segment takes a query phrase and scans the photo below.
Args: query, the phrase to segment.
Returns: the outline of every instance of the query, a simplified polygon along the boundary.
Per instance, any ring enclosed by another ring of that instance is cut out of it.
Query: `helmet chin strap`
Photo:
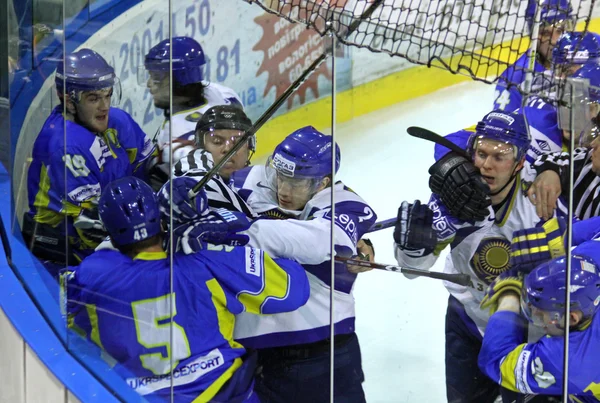
[[[494,196],[500,194],[516,177],[522,169],[517,170],[517,167],[519,163],[517,163],[515,167],[513,169],[511,176],[507,182],[502,188],[495,192],[491,193],[490,192],[490,196]]]

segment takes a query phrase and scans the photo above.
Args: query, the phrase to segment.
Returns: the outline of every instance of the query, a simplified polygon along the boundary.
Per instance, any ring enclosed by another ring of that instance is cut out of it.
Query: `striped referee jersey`
[[[216,175],[206,183],[204,189],[208,199],[209,206],[213,208],[224,208],[231,211],[235,211],[243,213],[248,217],[258,217],[254,212],[237,192],[227,185],[220,175]],[[211,154],[205,150],[197,149],[178,161],[173,168],[173,175],[177,177],[182,176],[191,177],[199,182],[214,165]]]
[[[592,171],[592,166],[591,155],[592,149],[584,148],[576,148],[574,151],[574,175],[573,196],[574,216],[582,220],[596,216],[600,216],[600,177]],[[532,165],[536,171],[537,175],[544,171],[551,170],[557,173],[561,179],[562,192],[562,196],[568,200],[570,186],[569,181],[569,168],[570,156],[568,152],[556,152],[554,153],[544,154],[537,158]]]

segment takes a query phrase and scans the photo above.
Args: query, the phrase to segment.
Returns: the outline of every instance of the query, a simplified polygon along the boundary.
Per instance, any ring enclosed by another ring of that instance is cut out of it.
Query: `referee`
[[[557,152],[542,155],[532,164],[538,175],[528,191],[529,198],[536,207],[538,216],[546,220],[552,217],[559,196],[563,196],[568,200],[570,186],[569,181],[569,163],[570,156],[568,152]],[[581,220],[600,215],[600,136],[596,136],[588,148],[576,148],[574,152],[573,215]]]

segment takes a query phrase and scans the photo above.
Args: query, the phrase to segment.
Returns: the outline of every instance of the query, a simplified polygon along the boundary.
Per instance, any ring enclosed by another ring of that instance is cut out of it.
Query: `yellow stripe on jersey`
[[[512,243],[521,242],[525,241],[526,240],[538,240],[547,238],[545,233],[535,233],[533,234],[522,235],[517,237],[513,237]]]
[[[40,172],[38,190],[34,200],[34,206],[36,209],[36,213],[34,217],[34,220],[39,223],[55,226],[61,222],[64,218],[61,214],[51,210],[48,207],[50,203],[49,193],[50,185],[50,179],[47,173],[46,167],[42,164]]]
[[[535,253],[545,252],[549,250],[549,248],[546,244],[545,246],[537,247],[530,248],[526,250],[521,250],[515,251],[510,254],[514,257],[515,257],[528,254]]]
[[[501,228],[507,221],[509,217],[518,195],[520,194],[520,186],[517,185],[521,182],[520,174],[518,174],[515,179],[515,188],[514,186],[512,196],[510,202],[501,214],[502,217],[500,222],[498,222],[498,215],[496,218],[496,225]]]
[[[216,279],[207,280],[206,285],[210,292],[212,297],[212,302],[215,308],[218,320],[219,330],[224,339],[227,340],[231,348],[236,349],[243,349],[242,345],[233,340],[233,333],[235,322],[235,317],[227,308],[227,303],[225,293],[223,289]],[[209,402],[218,393],[221,388],[233,375],[236,370],[243,364],[241,358],[236,358],[231,366],[218,378],[199,396],[192,402]]]
[[[146,260],[148,261],[166,259],[168,254],[164,251],[158,251],[156,252],[141,252],[134,257],[134,260]]]
[[[557,235],[559,236],[549,237],[548,244],[552,258],[560,257],[565,255],[564,241],[562,235]],[[544,231],[548,235],[553,235],[560,232],[560,227],[558,219],[555,217],[543,224]]]
[[[447,246],[452,243],[452,242],[455,238],[455,236],[452,236],[452,237],[448,239],[441,242],[437,243],[434,249],[433,253],[435,256],[439,256],[441,253],[446,247]]]
[[[232,348],[242,348],[244,347],[233,339],[233,334],[235,322],[235,317],[227,308],[227,303],[225,293],[221,286],[216,279],[212,279],[205,282],[212,296],[212,301],[216,311],[221,335],[227,340]]]
[[[527,343],[523,343],[510,352],[502,361],[500,365],[501,381],[501,386],[502,386],[512,391],[519,392],[516,386],[517,381],[515,373],[519,358],[523,350]]]
[[[246,312],[257,314],[262,314],[262,306],[267,298],[271,297],[279,299],[283,299],[287,295],[289,286],[289,277],[286,271],[283,269],[266,254],[262,254],[262,264],[264,268],[263,279],[263,288],[257,293],[252,293],[248,291],[243,291],[239,293],[238,298],[241,303],[246,307]]]
[[[97,345],[104,350],[104,348],[100,339],[100,334],[99,330],[98,317],[97,313],[96,306],[91,304],[86,304],[86,310],[88,314],[91,327],[91,332],[90,337],[93,342]]]
[[[594,397],[600,401],[600,383],[591,382],[584,390],[584,392],[591,392],[594,396]]]
[[[132,164],[135,162],[137,155],[138,149],[136,148],[128,148],[126,150],[129,160],[130,164]]]
[[[241,366],[243,362],[241,358],[236,358],[230,367],[205,390],[202,394],[192,401],[194,403],[199,403],[210,402],[219,391],[222,387],[233,375],[236,370]]]

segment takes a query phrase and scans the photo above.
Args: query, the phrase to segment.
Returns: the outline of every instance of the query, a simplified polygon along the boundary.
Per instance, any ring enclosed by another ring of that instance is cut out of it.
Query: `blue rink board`
[[[30,296],[29,292],[36,287],[42,286],[40,278],[42,271],[30,270],[21,270],[13,264],[14,270],[9,265],[1,243],[2,253],[0,257],[0,307],[24,340],[36,354],[40,360],[68,390],[83,402],[114,402],[125,401],[129,402],[144,401],[138,394],[128,387],[126,383],[99,358],[98,352],[88,343],[74,335],[68,335],[69,342],[78,352],[76,357],[66,349],[66,328],[62,336],[55,330],[56,324],[62,321],[56,300],[51,301],[42,294],[43,302],[38,299],[36,304]],[[11,222],[10,207],[10,177],[4,166],[0,163],[0,215],[6,227]],[[11,235],[7,227],[9,243],[12,251],[13,261],[33,261],[34,266],[41,265],[30,254],[21,241]],[[102,382],[92,375],[91,370],[102,378]],[[44,306],[45,316],[37,307]],[[85,360],[85,365],[79,360]],[[46,306],[49,302],[53,306]],[[50,322],[54,322],[52,327]]]

